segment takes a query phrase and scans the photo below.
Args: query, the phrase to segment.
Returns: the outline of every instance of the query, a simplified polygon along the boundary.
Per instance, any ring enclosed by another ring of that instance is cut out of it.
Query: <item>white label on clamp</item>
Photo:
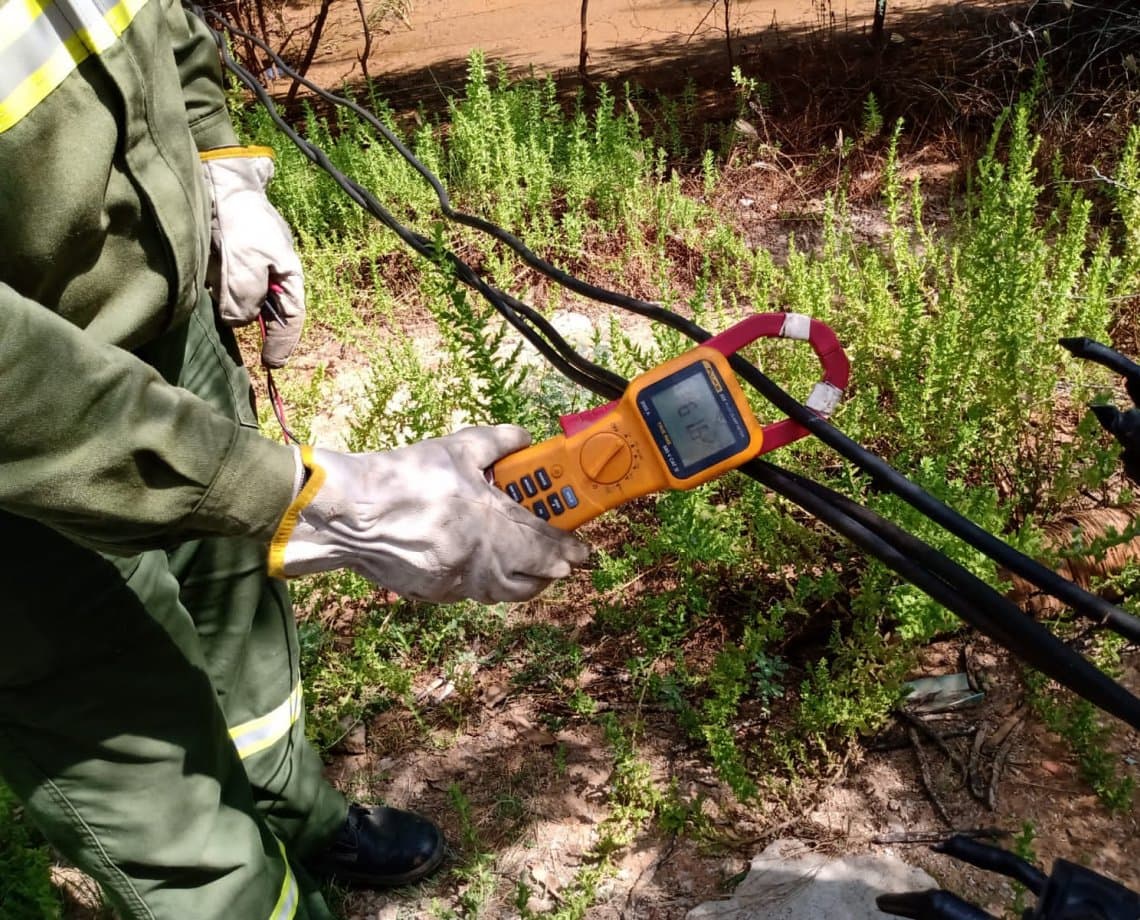
[[[811,319],[808,315],[790,312],[785,314],[785,320],[780,333],[780,337],[806,341],[810,339]]]
[[[843,390],[828,382],[819,382],[814,387],[811,394],[805,404],[809,408],[826,417],[832,414],[845,394]]]

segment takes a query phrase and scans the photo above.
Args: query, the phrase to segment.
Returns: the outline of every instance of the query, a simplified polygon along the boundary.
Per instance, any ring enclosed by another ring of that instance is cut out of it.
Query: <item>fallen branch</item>
[[[921,719],[911,713],[904,710],[897,710],[896,715],[909,726],[920,731],[936,745],[953,765],[957,767],[964,780],[967,778],[967,766],[962,760],[947,744],[943,736],[928,725]]]
[[[936,792],[929,771],[928,767],[916,729],[908,726],[908,734],[918,762],[921,777],[925,791],[933,804],[938,815],[948,827],[953,827],[953,823],[950,818],[946,809]]]
[[[987,796],[987,804],[993,810],[996,806],[996,794],[997,786],[1014,742],[1024,724],[1024,717],[1009,731],[996,753]]]
[[[988,799],[980,772],[981,766],[981,755],[988,732],[987,727],[981,726],[975,735],[967,768],[967,785],[972,796],[979,802],[988,803]]]

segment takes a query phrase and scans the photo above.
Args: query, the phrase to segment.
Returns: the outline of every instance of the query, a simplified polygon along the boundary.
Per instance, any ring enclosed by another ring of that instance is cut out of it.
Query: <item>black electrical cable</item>
[[[350,109],[374,128],[433,188],[443,214],[449,219],[487,234],[511,248],[526,264],[565,287],[590,299],[631,310],[664,322],[665,316],[660,305],[638,299],[629,295],[592,285],[561,269],[536,254],[521,240],[503,228],[483,218],[454,209],[444,185],[387,126],[370,111],[349,98],[335,94],[316,84],[290,66],[261,38],[227,22],[219,14],[211,12],[211,16],[233,34],[254,44],[266,54],[280,72],[301,84],[326,101]]]
[[[752,460],[739,469],[785,497],[877,559],[966,622],[1014,652],[1033,667],[1140,731],[1140,700],[1117,683],[972,573],[925,543],[874,512],[820,484],[764,461]]]
[[[1037,668],[1133,726],[1140,729],[1140,702],[1004,599],[992,589],[937,551],[865,508],[819,484],[755,460],[741,469],[804,508],[963,618],[1019,654]],[[413,250],[429,258],[442,256],[459,280],[477,290],[562,373],[605,398],[616,398],[626,387],[626,380],[578,355],[534,308],[492,287],[453,253],[441,251],[429,240],[403,226],[365,189],[335,168],[322,150],[301,137],[283,121],[266,89],[230,55],[222,35],[214,31],[224,62],[258,97],[277,125],[311,161],[325,169],[352,199],[396,233]],[[619,304],[665,323],[701,342],[710,334],[667,310],[621,295],[613,295],[631,303]],[[756,386],[755,377],[771,386],[812,422],[822,421],[812,412],[794,400],[750,363],[736,358],[737,371]],[[996,600],[1003,615],[997,618],[983,611]],[[514,238],[502,231],[493,235],[510,245]],[[585,291],[601,291],[574,278]],[[211,14],[228,28],[222,17]]]
[[[1087,591],[996,538],[900,474],[884,460],[863,447],[795,399],[752,364],[737,355],[730,360],[738,374],[760,392],[768,401],[872,477],[875,484],[900,496],[919,511],[1001,565],[1072,607],[1077,613],[1096,620],[1134,642],[1140,643],[1140,620],[1102,598]],[[295,71],[260,38],[233,25],[216,13],[209,14],[231,33],[256,44],[270,57],[276,67],[329,102],[349,108],[373,126],[434,189],[443,214],[450,219],[487,233],[510,247],[526,264],[571,290],[595,300],[617,306],[662,323],[700,343],[713,335],[693,322],[658,305],[584,282],[535,254],[517,237],[484,219],[455,210],[442,183],[374,114],[350,99],[329,92]]]
[[[1080,614],[1097,621],[1133,642],[1140,642],[1140,620],[1100,597],[1088,592],[990,534],[900,474],[881,458],[862,447],[825,420],[804,407],[749,363],[733,359],[733,368],[777,407],[872,477],[875,484],[896,494],[913,507],[999,564],[1067,604]]]

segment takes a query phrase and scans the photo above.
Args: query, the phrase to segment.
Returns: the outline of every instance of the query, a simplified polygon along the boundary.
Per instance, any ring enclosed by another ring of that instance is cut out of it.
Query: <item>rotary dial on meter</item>
[[[616,483],[627,475],[633,464],[633,455],[630,445],[621,435],[613,432],[601,432],[589,438],[582,446],[580,454],[580,465],[587,477],[597,483],[608,485]]]

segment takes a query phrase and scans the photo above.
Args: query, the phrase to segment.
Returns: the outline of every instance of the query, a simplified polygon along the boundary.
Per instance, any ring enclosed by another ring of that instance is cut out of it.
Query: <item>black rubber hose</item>
[[[1118,352],[1092,339],[1085,337],[1069,337],[1060,339],[1059,343],[1075,357],[1096,363],[1124,377],[1128,394],[1134,405],[1140,405],[1140,366]]]
[[[937,889],[932,889],[927,891],[880,895],[875,899],[879,910],[889,915],[920,920],[999,920],[995,916],[949,892]]]
[[[933,850],[987,871],[992,871],[1021,882],[1033,895],[1040,895],[1048,882],[1048,876],[1038,868],[1016,854],[970,838],[962,835],[955,835],[941,843],[933,846]]]

